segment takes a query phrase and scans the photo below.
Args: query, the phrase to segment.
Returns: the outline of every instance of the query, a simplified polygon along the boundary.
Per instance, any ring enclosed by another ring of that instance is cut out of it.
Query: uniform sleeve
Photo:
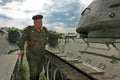
[[[25,28],[22,33],[22,35],[19,41],[19,46],[20,50],[24,50],[24,45],[28,38],[29,33],[28,35],[28,30],[29,29]]]

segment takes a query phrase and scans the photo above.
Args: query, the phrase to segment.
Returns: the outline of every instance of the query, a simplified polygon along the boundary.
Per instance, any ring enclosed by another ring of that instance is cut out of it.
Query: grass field
[[[28,63],[26,57],[26,55],[24,55],[21,67],[20,72],[20,79],[23,80],[29,80],[29,70]],[[39,80],[45,80],[45,78],[43,74],[41,74],[41,76]]]

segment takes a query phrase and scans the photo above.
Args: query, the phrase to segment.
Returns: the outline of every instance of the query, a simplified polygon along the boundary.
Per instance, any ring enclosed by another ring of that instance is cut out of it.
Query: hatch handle
[[[88,10],[90,11],[92,9],[88,8],[85,8],[81,14],[82,15],[84,16],[85,11]]]

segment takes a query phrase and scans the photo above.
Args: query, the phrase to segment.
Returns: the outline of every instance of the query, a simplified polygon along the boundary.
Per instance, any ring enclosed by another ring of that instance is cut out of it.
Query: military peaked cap
[[[41,15],[35,15],[31,18],[34,20],[38,19],[42,19],[44,17]]]

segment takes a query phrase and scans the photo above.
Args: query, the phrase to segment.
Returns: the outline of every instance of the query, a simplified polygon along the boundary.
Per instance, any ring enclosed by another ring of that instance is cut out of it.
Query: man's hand
[[[22,50],[17,54],[20,56],[24,56],[24,51]]]

